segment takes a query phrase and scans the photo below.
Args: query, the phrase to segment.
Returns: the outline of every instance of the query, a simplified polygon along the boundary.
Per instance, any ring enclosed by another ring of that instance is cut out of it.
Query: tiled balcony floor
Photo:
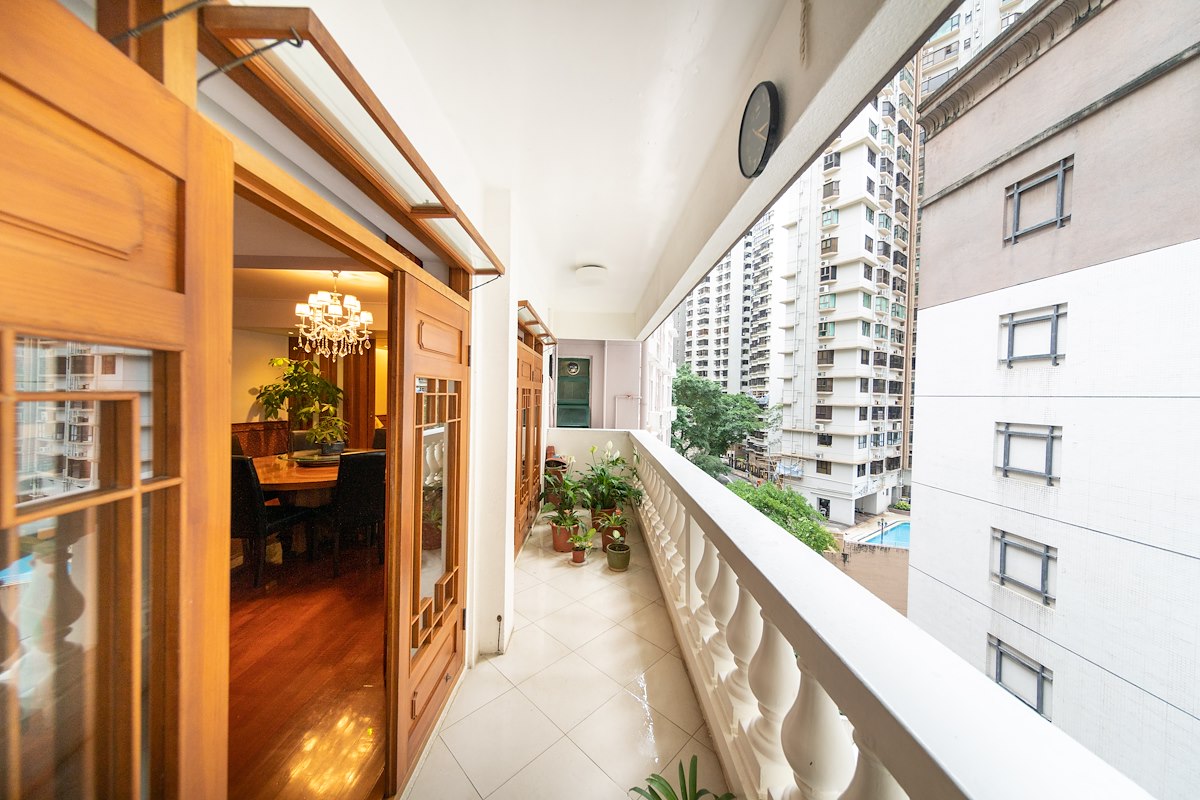
[[[570,797],[601,800],[624,798],[652,772],[662,772],[674,780],[678,762],[698,755],[700,785],[721,793],[726,786],[679,652],[645,548],[636,532],[631,535],[632,559],[628,573],[611,572],[601,551],[593,551],[585,567],[570,567],[568,555],[552,551],[548,527],[537,525],[516,564],[516,629],[506,654],[483,658],[467,674],[408,796],[414,800],[531,800]]]

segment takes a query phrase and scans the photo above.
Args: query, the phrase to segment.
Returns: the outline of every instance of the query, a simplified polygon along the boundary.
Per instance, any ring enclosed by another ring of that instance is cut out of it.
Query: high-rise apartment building
[[[743,239],[694,287],[683,303],[682,362],[689,364],[697,375],[718,382],[725,391],[735,393],[743,390],[743,370],[749,371],[749,355],[743,351],[745,328],[744,321],[748,318],[750,301],[747,259],[748,241]]]
[[[1150,14],[1142,3],[1041,2],[1016,19],[1001,16],[1002,35],[933,94],[921,109],[926,145],[921,304],[922,347],[917,402],[908,616],[1026,704],[1161,798],[1193,798],[1200,783],[1200,648],[1200,545],[1194,529],[1200,491],[1189,471],[1198,437],[1187,426],[1200,408],[1200,325],[1190,296],[1200,255],[1200,225],[1186,211],[1197,194],[1186,156],[1195,151],[1200,121],[1200,65],[1196,45],[1199,20],[1193,1],[1164,0]]]
[[[915,238],[910,233],[915,179],[915,78],[911,61],[883,88],[777,204],[775,213],[788,220],[783,291],[782,443],[778,473],[784,484],[798,491],[834,522],[852,524],[856,510],[876,514],[900,497],[909,416],[905,402],[911,364],[907,352],[911,284],[909,274]]]

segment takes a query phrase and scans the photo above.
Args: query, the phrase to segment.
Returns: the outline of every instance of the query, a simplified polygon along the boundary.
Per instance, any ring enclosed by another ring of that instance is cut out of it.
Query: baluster
[[[697,567],[695,580],[697,593],[699,597],[690,628],[693,640],[697,648],[703,649],[703,644],[716,632],[715,623],[709,604],[712,590],[716,582],[718,567],[716,548],[701,529],[700,536],[702,540],[703,554]]]
[[[798,694],[791,710],[784,718],[781,729],[783,751],[792,770],[796,783],[784,795],[785,800],[834,800],[848,785],[854,769],[854,757],[850,739],[836,705],[816,680],[801,667],[801,677]]]
[[[658,538],[658,550],[666,567],[669,577],[672,570],[670,562],[672,557],[673,543],[670,537],[670,533],[677,517],[683,513],[682,503],[677,498],[674,493],[668,493],[669,501],[662,520],[662,524]]]
[[[684,559],[683,555],[684,543],[683,536],[690,519],[690,515],[683,503],[679,501],[676,514],[667,532],[667,539],[669,543],[669,548],[668,552],[669,560],[667,565],[670,569],[671,583],[673,584],[676,603],[683,597],[684,566]]]
[[[761,642],[749,665],[749,685],[758,704],[759,713],[746,732],[747,739],[753,750],[758,768],[759,792],[765,797],[769,790],[787,786],[792,780],[792,771],[782,750],[781,725],[796,696],[800,681],[800,672],[796,663],[792,646],[769,619],[762,615],[762,633]]]
[[[716,630],[708,640],[706,649],[711,659],[711,675],[719,687],[724,677],[734,666],[728,646],[727,637],[728,624],[735,610],[737,595],[735,574],[718,551],[717,556],[717,576],[708,603]]]
[[[759,603],[738,579],[738,599],[736,609],[728,625],[727,637],[734,667],[726,679],[725,684],[728,695],[731,726],[730,733],[736,733],[739,723],[749,725],[758,715],[757,704],[749,683],[748,667],[761,642],[763,626]]]
[[[848,787],[838,800],[907,800],[908,796],[896,782],[893,776],[874,754],[856,729],[853,738],[858,747],[858,758],[854,774]]]

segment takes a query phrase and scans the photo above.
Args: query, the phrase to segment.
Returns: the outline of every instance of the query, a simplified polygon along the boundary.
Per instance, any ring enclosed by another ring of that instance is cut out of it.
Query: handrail
[[[1142,789],[833,566],[668,447],[644,432],[593,432],[600,437],[630,436],[647,498],[637,514],[693,681],[732,786],[742,797],[842,797],[983,798],[1150,797]],[[852,739],[839,713],[854,725]]]

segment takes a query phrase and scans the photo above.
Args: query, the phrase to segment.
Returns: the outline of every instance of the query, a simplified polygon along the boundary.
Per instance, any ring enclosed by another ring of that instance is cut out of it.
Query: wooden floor
[[[233,800],[264,798],[377,798],[383,766],[384,687],[383,682],[384,572],[372,547],[343,545],[341,577],[334,579],[328,552],[312,563],[290,554],[282,566],[267,564],[263,587],[251,588],[251,568],[241,567],[231,575],[229,757],[229,797]]]

